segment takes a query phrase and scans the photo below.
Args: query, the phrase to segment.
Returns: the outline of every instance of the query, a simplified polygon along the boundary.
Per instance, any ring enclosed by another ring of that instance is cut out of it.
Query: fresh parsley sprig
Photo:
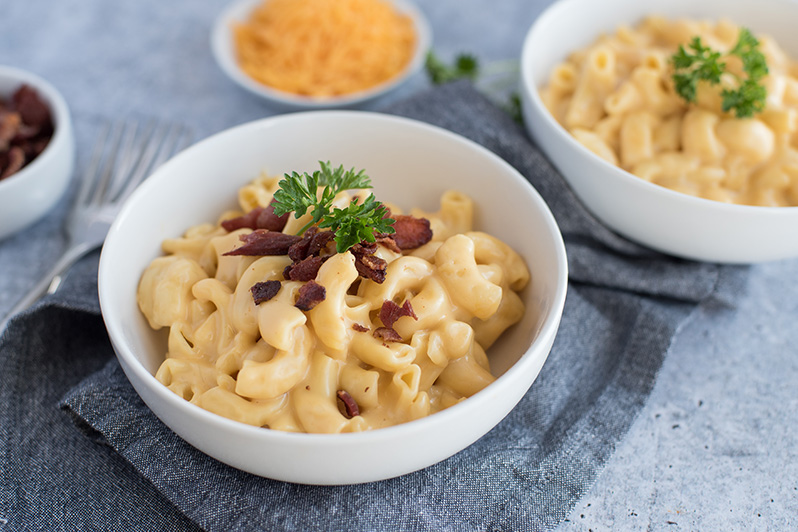
[[[433,84],[438,85],[464,78],[473,81],[479,76],[479,63],[475,56],[463,53],[458,55],[455,59],[453,65],[448,65],[438,58],[433,51],[429,51],[426,58],[425,68]]]
[[[353,169],[345,171],[342,165],[334,169],[329,162],[319,161],[321,169],[310,174],[293,172],[285,175],[274,195],[274,212],[278,217],[293,211],[298,219],[311,209],[311,220],[297,233],[302,234],[310,227],[317,224],[322,228],[330,228],[334,231],[337,252],[342,253],[363,240],[375,242],[375,233],[392,234],[394,220],[386,217],[388,211],[371,193],[361,205],[355,197],[345,209],[333,208],[333,202],[336,195],[342,191],[371,188],[371,179],[361,170],[357,173]],[[317,194],[318,187],[324,187],[321,194]]]
[[[451,65],[444,63],[433,51],[429,51],[425,63],[425,69],[430,81],[434,85],[439,85],[460,79],[467,79],[471,81],[496,104],[505,111],[519,124],[523,124],[520,95],[517,91],[507,92],[507,85],[517,86],[519,65],[517,60],[497,61],[489,63],[483,68],[476,56],[466,53],[458,54]],[[486,77],[489,81],[485,82]]]
[[[764,109],[767,93],[765,87],[759,82],[769,73],[765,57],[759,49],[759,42],[748,29],[742,27],[736,44],[724,57],[736,56],[741,60],[746,78],[737,77],[738,87],[734,90],[726,88],[721,91],[723,112],[734,110],[736,117],[741,118],[749,117]],[[676,92],[686,101],[692,103],[696,101],[697,86],[700,81],[705,81],[713,85],[719,84],[723,74],[727,72],[723,54],[704,45],[699,37],[695,36],[686,48],[680,45],[678,51],[670,58],[674,71],[672,77]]]
[[[689,45],[690,53],[681,45],[672,58],[672,62],[674,69],[673,79],[676,91],[682,98],[691,103],[696,101],[697,86],[699,81],[707,81],[713,85],[719,83],[726,65],[720,61],[722,54],[703,45],[700,37],[694,37]]]
[[[391,234],[395,232],[393,226],[394,220],[388,217],[388,212],[385,206],[377,200],[372,192],[361,205],[357,197],[353,198],[346,210],[335,208],[332,213],[324,217],[319,225],[320,228],[329,228],[335,232],[336,252],[342,253],[362,241],[372,242],[376,240],[375,233]]]

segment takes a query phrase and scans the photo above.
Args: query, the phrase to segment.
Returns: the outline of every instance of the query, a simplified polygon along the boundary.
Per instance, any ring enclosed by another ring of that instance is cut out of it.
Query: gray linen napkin
[[[96,256],[84,259],[57,294],[12,322],[0,341],[0,463],[0,531],[5,520],[15,530],[89,528],[183,530],[198,526],[210,530],[539,530],[554,528],[588,489],[645,402],[674,334],[698,303],[716,301],[728,306],[742,288],[747,269],[675,260],[631,243],[607,230],[583,209],[555,170],[508,117],[466,83],[456,83],[423,93],[388,110],[449,128],[493,150],[524,174],[548,202],[564,233],[571,271],[569,292],[558,337],[541,374],[517,407],[493,430],[469,448],[432,467],[402,477],[366,485],[333,487],[302,486],[259,478],[224,465],[193,449],[162,424],[139,399],[114,358],[100,319],[96,299]],[[59,417],[58,404],[69,414]]]

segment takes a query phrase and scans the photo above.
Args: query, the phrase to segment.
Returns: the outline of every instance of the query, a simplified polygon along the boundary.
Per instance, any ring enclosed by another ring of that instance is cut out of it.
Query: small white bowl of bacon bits
[[[211,34],[212,52],[220,68],[233,82],[282,109],[301,110],[356,107],[386,94],[399,86],[420,70],[431,41],[430,27],[422,11],[409,0],[238,0],[229,6],[217,19]]]
[[[562,173],[586,207],[618,233],[654,249],[683,258],[722,263],[754,263],[798,256],[798,35],[792,22],[798,18],[798,3],[785,0],[766,0],[753,4],[745,0],[652,0],[646,3],[629,0],[561,0],[544,12],[529,31],[522,52],[522,93],[525,122],[530,133]]]
[[[395,477],[435,464],[470,445],[502,420],[530,388],[548,355],[560,321],[567,287],[567,262],[559,228],[541,197],[517,171],[488,150],[448,131],[408,119],[354,111],[316,111],[279,116],[242,125],[202,141],[163,165],[132,194],[107,236],[99,267],[99,295],[104,320],[121,366],[143,400],[164,423],[194,447],[231,466],[269,478],[308,484],[353,484]]]
[[[74,166],[74,138],[69,110],[63,98],[52,85],[37,75],[14,67],[0,66],[0,239],[7,237],[43,217],[61,197],[67,188]]]

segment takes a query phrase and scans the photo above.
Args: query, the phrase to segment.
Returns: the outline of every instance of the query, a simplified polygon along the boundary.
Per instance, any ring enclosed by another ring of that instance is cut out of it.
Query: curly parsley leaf
[[[740,118],[753,116],[755,113],[760,112],[764,109],[767,93],[765,87],[751,79],[747,79],[735,90],[724,89],[721,93],[722,99],[722,108],[725,113],[734,109],[737,117]]]
[[[393,224],[395,220],[386,218],[388,211],[371,193],[362,204],[355,197],[345,209],[333,208],[333,201],[338,193],[347,190],[371,188],[370,178],[361,169],[358,173],[353,170],[345,171],[342,165],[334,169],[329,162],[320,162],[321,170],[313,172],[313,174],[293,172],[285,175],[274,195],[274,213],[279,216],[293,211],[298,219],[311,209],[312,218],[297,234],[302,234],[311,226],[318,224],[320,228],[330,228],[334,231],[337,251],[342,253],[363,240],[374,242],[376,233],[394,234]],[[318,187],[324,187],[319,195]]]
[[[325,162],[319,161],[321,171],[315,172],[319,174],[318,186],[330,186],[338,192],[345,190],[349,190],[367,188],[371,188],[370,178],[361,170],[355,174],[354,168],[344,172],[343,164],[333,170],[329,161]]]
[[[523,121],[522,102],[520,94],[516,91],[515,91],[510,94],[507,102],[502,107],[504,111],[508,113],[513,120],[520,125],[523,125]]]
[[[348,207],[344,209],[335,208],[332,213],[325,217],[319,225],[320,228],[329,228],[335,232],[336,251],[341,254],[356,244],[363,241],[374,242],[376,233],[391,234],[395,232],[393,227],[394,219],[387,217],[388,212],[385,206],[377,200],[373,194],[369,195],[361,205],[357,197],[353,198]]]
[[[690,51],[685,50],[684,46],[680,45],[677,53],[673,55],[672,61],[675,71],[673,78],[677,93],[685,100],[692,103],[696,101],[697,84],[701,81],[707,81],[712,84],[720,83],[721,77],[726,67],[725,63],[721,61],[721,53],[713,50],[703,45],[699,37],[694,37],[688,46]]]
[[[296,219],[304,215],[310,207],[318,205],[319,201],[317,194],[319,176],[317,171],[312,175],[305,173],[301,175],[293,171],[291,175],[285,174],[284,179],[280,181],[279,188],[274,195],[274,212],[277,216],[281,216],[287,213],[294,212]]]
[[[425,67],[432,83],[436,85],[447,83],[459,79],[469,79],[473,81],[476,79],[479,73],[479,63],[475,56],[468,54],[460,54],[456,57],[453,65],[448,65],[441,60],[430,50],[426,56]]]
[[[750,117],[756,112],[763,111],[767,94],[764,86],[758,82],[769,72],[764,55],[758,50],[759,42],[748,29],[742,27],[736,45],[728,52],[727,56],[737,56],[741,61],[746,75],[745,79],[736,76],[738,84],[737,89],[723,89],[721,93],[723,100],[722,107],[725,112],[733,110],[738,118]],[[704,45],[699,37],[694,37],[686,48],[680,45],[678,51],[670,58],[674,71],[672,77],[676,91],[686,102],[695,103],[698,83],[704,80],[712,85],[720,84],[723,73],[733,74],[727,72],[723,54]]]
[[[758,48],[760,43],[747,28],[742,28],[735,46],[728,54],[739,56],[743,64],[743,69],[747,74],[749,79],[757,81],[768,74],[768,69],[765,56]]]

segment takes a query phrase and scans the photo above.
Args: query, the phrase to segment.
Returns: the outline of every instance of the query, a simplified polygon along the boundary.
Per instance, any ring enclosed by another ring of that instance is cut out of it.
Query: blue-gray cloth
[[[567,185],[513,121],[465,82],[432,89],[394,106],[388,111],[436,124],[475,140],[508,161],[530,180],[551,207],[565,238],[570,266],[570,285],[562,323],[551,354],[533,387],[504,421],[472,446],[435,466],[398,478],[365,485],[333,487],[305,486],[264,479],[233,469],[195,450],[163,425],[140,400],[115,360],[98,311],[96,291],[96,253],[76,266],[60,291],[12,322],[0,340],[0,531],[101,529],[126,530],[539,530],[554,528],[587,490],[644,403],[676,331],[699,302],[710,299],[729,306],[745,280],[747,269],[684,261],[660,255],[617,236],[595,220],[574,197]]]

